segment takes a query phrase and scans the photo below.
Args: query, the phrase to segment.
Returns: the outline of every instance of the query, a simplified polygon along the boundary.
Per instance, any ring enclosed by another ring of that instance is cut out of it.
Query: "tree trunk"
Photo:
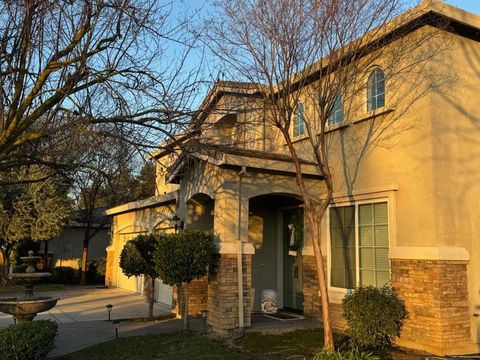
[[[183,287],[184,291],[184,330],[188,330],[187,331],[190,329],[189,316],[189,284],[185,284]]]
[[[4,260],[2,262],[0,277],[0,280],[1,284],[6,285],[8,284],[9,260],[8,252],[7,254],[4,250],[0,251],[0,260]]]
[[[81,265],[80,284],[82,286],[86,285],[86,274],[87,266],[88,256],[89,238],[85,237],[83,241],[83,245],[82,256]]]
[[[324,170],[319,172],[323,175],[327,186],[327,198],[323,200],[323,204],[319,210],[316,209],[308,193],[302,173],[300,160],[297,155],[296,150],[291,140],[289,133],[283,129],[283,134],[290,152],[296,171],[296,176],[297,184],[304,202],[304,209],[312,234],[312,241],[317,275],[321,299],[322,313],[324,336],[324,348],[334,350],[333,331],[331,321],[330,308],[327,285],[328,280],[325,273],[324,262],[320,244],[320,223],[325,213],[331,198],[331,189],[330,174],[326,174]],[[328,164],[326,168],[328,169]]]
[[[331,319],[330,308],[327,285],[327,279],[325,271],[323,255],[320,246],[320,239],[319,224],[314,220],[315,218],[314,210],[305,208],[311,229],[312,233],[312,241],[314,253],[317,274],[318,282],[320,290],[322,313],[324,336],[324,347],[328,349],[334,349],[333,332]]]
[[[148,314],[148,320],[153,320],[154,301],[155,283],[155,278],[153,277],[149,277],[150,283],[150,285],[148,295],[148,301],[149,305]]]

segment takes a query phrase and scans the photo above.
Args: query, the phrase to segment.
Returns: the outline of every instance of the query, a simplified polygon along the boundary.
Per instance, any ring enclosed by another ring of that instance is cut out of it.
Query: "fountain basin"
[[[36,272],[34,273],[13,273],[9,274],[9,277],[12,281],[13,282],[18,285],[31,284],[36,284],[45,281],[51,277],[51,274],[47,272]]]
[[[38,313],[46,311],[54,307],[59,299],[60,298],[44,297],[40,296],[33,299],[23,299],[20,297],[0,298],[0,312],[6,313],[15,316],[19,323],[30,321],[32,321],[37,314]]]

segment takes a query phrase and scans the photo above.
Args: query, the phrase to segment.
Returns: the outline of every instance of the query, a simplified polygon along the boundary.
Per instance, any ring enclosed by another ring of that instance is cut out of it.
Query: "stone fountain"
[[[24,286],[25,291],[24,296],[4,298],[0,298],[0,312],[1,312],[13,315],[19,323],[26,322],[31,322],[38,313],[46,311],[52,308],[56,305],[58,298],[43,296],[38,296],[33,293],[33,288],[35,284],[42,282],[50,278],[51,274],[48,272],[36,272],[35,265],[40,256],[33,256],[33,251],[29,251],[27,257],[23,257],[19,258],[27,265],[26,273],[12,273],[9,277],[15,284]]]

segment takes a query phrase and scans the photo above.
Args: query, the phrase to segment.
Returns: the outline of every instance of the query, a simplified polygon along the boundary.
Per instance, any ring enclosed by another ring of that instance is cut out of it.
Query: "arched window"
[[[367,110],[372,111],[380,108],[385,106],[385,81],[384,72],[380,68],[376,68],[370,73],[367,84]]]
[[[304,111],[305,113],[304,104],[302,103],[298,103],[295,110],[293,122],[293,137],[303,136],[305,133],[305,128]]]

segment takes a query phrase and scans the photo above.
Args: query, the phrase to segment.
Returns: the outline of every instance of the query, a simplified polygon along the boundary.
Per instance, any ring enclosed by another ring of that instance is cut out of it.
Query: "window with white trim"
[[[295,109],[292,132],[293,133],[293,137],[297,137],[302,136],[305,134],[305,128],[304,115],[305,111],[304,104],[302,103],[298,103]]]
[[[367,110],[372,111],[380,108],[385,106],[385,78],[384,73],[381,68],[376,68],[370,73],[367,84]]]
[[[390,282],[390,264],[388,256],[389,246],[388,213],[388,202],[374,202],[370,203],[362,203],[351,205],[330,207],[330,287],[352,289],[358,284],[366,286],[371,285],[380,287]]]
[[[327,125],[329,126],[338,124],[342,122],[343,120],[343,96],[339,95],[335,98],[335,101],[334,106],[330,115],[328,119],[328,121]]]

